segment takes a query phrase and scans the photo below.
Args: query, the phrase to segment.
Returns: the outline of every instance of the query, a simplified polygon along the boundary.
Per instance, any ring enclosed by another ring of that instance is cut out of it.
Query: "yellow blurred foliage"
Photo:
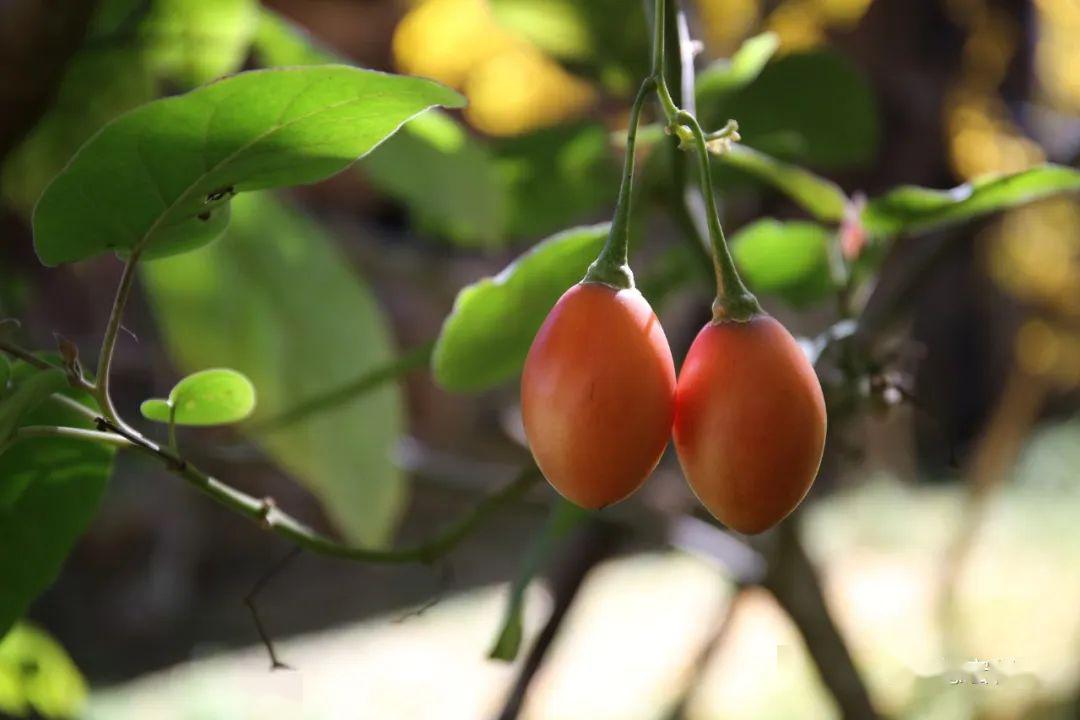
[[[1039,40],[1035,52],[1035,65],[1042,87],[1049,101],[1061,110],[1069,112],[1080,112],[1080,3],[1075,0],[1037,0]]]
[[[719,57],[727,56],[737,48],[741,42],[755,31],[760,21],[759,0],[697,0],[697,7],[703,40],[710,54]]]
[[[762,20],[765,9],[761,0],[696,0],[706,46],[713,55],[727,55],[736,49],[740,42],[756,32],[767,30],[777,33],[780,39],[781,54],[809,49],[826,43],[829,29],[848,30],[855,26],[867,12],[874,0],[785,0],[778,5]]]
[[[1056,313],[1068,316],[1080,316],[1080,205],[1067,198],[1056,198],[1017,209],[1005,215],[992,231],[989,260],[991,274],[1002,287],[1021,299],[1038,304]]]
[[[1024,135],[1009,118],[1004,102],[994,92],[986,92],[967,86],[953,91],[947,101],[946,112],[946,129],[949,136],[949,158],[954,171],[962,178],[968,180],[984,174],[1015,172],[1045,161],[1045,156],[1039,145]]]
[[[399,23],[393,39],[394,63],[405,73],[432,78],[463,91],[470,101],[465,116],[476,128],[493,135],[516,135],[568,120],[580,115],[595,101],[596,93],[590,84],[566,72],[559,64],[523,38],[511,32],[497,22],[486,0],[424,0],[415,5]]]

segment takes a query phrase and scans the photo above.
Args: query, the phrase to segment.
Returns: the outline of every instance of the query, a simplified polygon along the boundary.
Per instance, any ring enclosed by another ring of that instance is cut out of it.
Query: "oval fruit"
[[[713,516],[732,529],[751,535],[772,527],[795,509],[805,496],[817,475],[824,447],[827,421],[824,397],[814,369],[791,334],[775,319],[762,314],[745,322],[723,321],[709,323],[701,330],[691,347],[679,375],[673,438],[682,468],[693,491]]]
[[[620,290],[602,283],[584,282],[570,288],[553,307],[532,343],[524,368],[521,386],[522,415],[529,446],[543,474],[561,495],[584,508],[599,509],[623,499],[640,487],[657,464],[667,444],[674,415],[676,378],[670,347],[656,315],[636,289]]]

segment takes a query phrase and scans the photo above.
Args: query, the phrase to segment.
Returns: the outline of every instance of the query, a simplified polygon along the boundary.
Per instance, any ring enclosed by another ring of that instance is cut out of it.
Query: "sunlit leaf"
[[[21,440],[0,455],[0,579],[0,636],[4,635],[14,622],[25,613],[30,603],[54,581],[69,551],[95,514],[111,470],[113,449],[98,444],[67,438],[44,437]],[[89,429],[93,428],[85,416],[58,403],[50,401],[23,415],[19,425],[60,425]],[[17,386],[43,373],[20,362],[13,365],[13,380]],[[63,393],[94,408],[90,398],[70,388],[63,388]]]
[[[730,59],[716,60],[698,74],[696,81],[696,94],[709,101],[741,88],[758,77],[779,46],[779,38],[775,33],[766,32],[746,40]]]
[[[256,400],[255,388],[247,377],[234,370],[219,368],[201,371],[185,377],[171,391],[167,400],[155,398],[145,401],[141,407],[142,414],[149,419],[159,422],[193,426],[208,426],[235,423],[245,419],[254,411]]]
[[[788,55],[768,64],[757,78],[740,89],[713,98],[709,96],[699,97],[699,116],[708,128],[721,127],[730,117],[738,120],[744,144],[785,160],[805,163],[818,168],[839,168],[868,163],[876,153],[879,133],[876,104],[869,84],[851,60],[835,51],[818,51]]]
[[[221,212],[235,192],[314,182],[340,171],[397,130],[404,121],[435,105],[458,107],[465,101],[454,91],[429,81],[340,66],[323,66],[246,72],[182,95],[149,103],[111,122],[85,145],[45,191],[34,212],[35,247],[47,266],[88,258],[111,249],[125,251],[137,246],[146,247],[146,257],[159,257],[190,249],[192,244],[178,240]]]
[[[435,347],[432,363],[436,380],[444,387],[458,391],[476,391],[496,385],[513,377],[520,371],[534,336],[548,313],[563,292],[580,280],[606,240],[609,224],[571,229],[542,241],[494,277],[487,277],[462,289],[458,295],[451,313],[445,321]]]
[[[175,78],[185,87],[196,86],[235,71],[242,65],[258,25],[258,1],[254,0],[154,0],[150,11],[140,27],[140,32],[147,49],[147,60],[160,76]]]
[[[145,265],[144,274],[151,303],[160,322],[168,350],[181,370],[194,371],[211,366],[228,366],[245,374],[259,391],[259,403],[253,421],[276,417],[311,398],[320,397],[391,361],[395,355],[383,315],[368,289],[320,227],[262,193],[235,199],[233,223],[222,241],[186,255]],[[394,526],[405,501],[405,483],[392,457],[404,420],[401,391],[391,383],[281,428],[252,436],[277,462],[320,499],[330,517],[350,540],[366,544],[383,543]]]
[[[28,717],[32,711],[43,718],[67,718],[76,717],[85,703],[88,693],[87,683],[63,647],[44,631],[27,623],[17,623],[0,641],[0,713],[11,716]]]
[[[1045,165],[1012,174],[987,176],[948,190],[935,190],[912,186],[902,186],[870,201],[865,208],[862,218],[865,229],[874,235],[894,235],[903,233],[925,231],[1057,194],[1080,191],[1080,170],[1058,165]]]
[[[830,273],[828,244],[832,241],[833,234],[830,230],[812,222],[782,222],[771,219],[763,219],[741,229],[731,239],[732,252],[740,272],[753,291],[779,296],[793,305],[803,305],[822,298],[834,288]]]
[[[835,222],[842,219],[848,198],[841,188],[831,181],[795,165],[782,162],[751,148],[736,144],[719,156],[720,161],[726,165],[740,169],[767,183],[785,194],[818,219],[825,222]]]

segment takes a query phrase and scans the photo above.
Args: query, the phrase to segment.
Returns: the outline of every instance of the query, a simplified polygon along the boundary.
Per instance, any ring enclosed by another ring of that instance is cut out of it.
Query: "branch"
[[[97,371],[97,378],[93,386],[94,394],[105,416],[115,424],[121,424],[109,392],[111,368],[118,334],[121,326],[123,314],[133,285],[137,263],[142,250],[141,245],[137,245],[126,262],[124,268],[107,324],[99,356]]]
[[[429,563],[450,552],[468,535],[503,506],[522,497],[541,476],[534,464],[524,468],[513,482],[481,501],[471,512],[427,542],[401,549],[377,550],[348,546],[318,532],[277,508],[272,498],[255,498],[207,474],[177,455],[151,441],[132,429],[117,424],[106,418],[97,418],[98,430],[116,434],[128,440],[133,447],[158,459],[168,470],[230,510],[257,523],[265,529],[313,553],[363,562],[388,564]]]

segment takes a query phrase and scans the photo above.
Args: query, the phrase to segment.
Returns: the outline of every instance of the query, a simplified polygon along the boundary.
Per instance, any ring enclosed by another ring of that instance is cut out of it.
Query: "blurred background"
[[[1075,0],[685,0],[686,19],[699,48],[697,110],[707,128],[737,118],[746,145],[829,178],[855,199],[820,235],[840,241],[857,280],[835,288],[812,273],[789,279],[791,258],[737,249],[760,218],[804,222],[806,210],[759,177],[717,160],[726,230],[767,308],[801,338],[838,337],[857,316],[859,343],[830,345],[818,366],[830,400],[830,441],[821,475],[799,514],[757,543],[715,529],[696,507],[671,453],[632,500],[580,523],[544,553],[535,549],[554,494],[545,486],[505,509],[434,565],[375,566],[297,555],[260,590],[257,609],[287,670],[273,671],[244,598],[289,552],[288,545],[206,501],[148,459],[121,453],[101,509],[55,583],[0,646],[0,715],[109,719],[304,718],[602,720],[808,718],[1080,718],[1080,205],[1073,193],[948,226],[877,239],[858,225],[859,203],[903,184],[947,189],[988,173],[1013,173],[1048,161],[1075,167],[1080,149],[1080,3]],[[222,364],[244,370],[260,391],[259,422],[341,387],[331,407],[274,430],[191,430],[181,435],[185,453],[202,467],[353,543],[408,544],[453,521],[525,464],[513,372],[476,394],[446,390],[426,370],[431,347],[462,286],[497,272],[541,238],[572,226],[611,219],[629,101],[648,68],[649,13],[640,3],[610,0],[7,0],[0,2],[0,316],[20,317],[28,344],[54,348],[56,332],[93,357],[122,266],[112,257],[46,270],[34,256],[28,215],[46,183],[100,125],[130,108],[241,69],[332,61],[437,79],[469,97],[464,112],[426,114],[337,178],[285,194],[238,197],[227,236],[200,252],[148,264],[127,315],[114,369],[117,403],[126,415],[192,370]],[[657,127],[643,133],[635,218],[635,273],[662,319],[678,363],[709,311],[711,271],[692,241],[693,221],[678,205],[680,158]],[[515,662],[488,660],[514,581],[532,561],[541,570],[524,594],[524,643]],[[768,62],[736,84],[724,59],[765,31]],[[410,372],[361,394],[349,383],[399,356]],[[804,261],[828,275],[825,249]]]

